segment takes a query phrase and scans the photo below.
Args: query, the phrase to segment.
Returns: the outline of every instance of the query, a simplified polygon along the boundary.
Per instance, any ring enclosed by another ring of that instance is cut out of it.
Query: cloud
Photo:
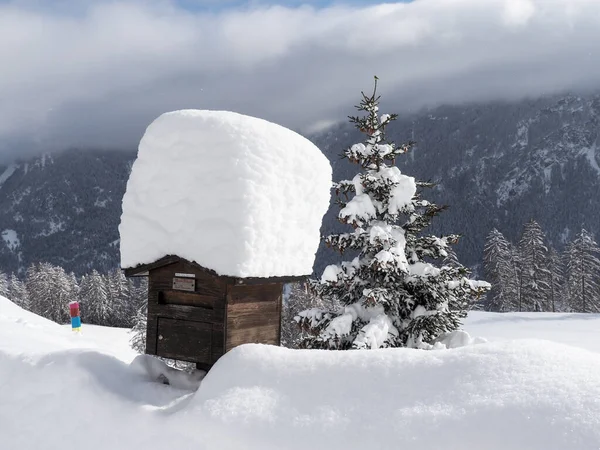
[[[0,4],[0,157],[23,152],[45,151],[69,146],[134,148],[148,123],[163,111],[184,108],[228,109],[262,117],[302,131],[319,128],[351,113],[360,90],[370,88],[373,74],[380,76],[381,92],[396,113],[439,104],[543,95],[567,90],[596,88],[600,82],[600,2],[593,0],[417,0],[413,2],[365,6],[289,7],[261,4],[220,10],[194,9],[164,0],[117,2],[91,1],[56,1],[50,9],[47,2],[21,0]]]
[[[522,26],[527,24],[534,15],[536,11],[534,3],[530,0],[506,0],[503,15],[506,24],[510,26],[511,25]]]

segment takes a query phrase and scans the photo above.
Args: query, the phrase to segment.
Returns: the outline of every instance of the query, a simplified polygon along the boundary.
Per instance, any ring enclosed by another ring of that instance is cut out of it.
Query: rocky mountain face
[[[86,273],[94,268],[103,271],[116,267],[119,261],[118,238],[118,227],[121,211],[121,201],[132,162],[135,156],[134,152],[112,152],[72,150],[42,157],[0,168],[0,270],[6,272],[24,272],[30,263],[40,261],[50,262],[78,274]]]
[[[600,140],[600,95],[555,97],[511,103],[442,107],[416,115],[402,118],[388,128],[391,139],[400,142],[412,139],[418,144],[414,151],[397,162],[402,171],[418,178],[437,182],[438,186],[423,197],[450,206],[432,225],[433,233],[457,233],[465,235],[457,249],[462,262],[474,267],[480,263],[485,236],[495,226],[511,240],[517,240],[524,223],[532,217],[541,224],[552,244],[559,247],[582,227],[600,235]],[[105,270],[118,265],[118,227],[122,197],[135,151],[114,152],[86,150],[70,150],[0,168],[0,271],[24,271],[31,262],[48,261],[80,274],[93,269]],[[360,134],[346,123],[310,137],[329,157],[334,165],[334,179],[353,178],[357,168],[338,158],[344,148],[361,140]],[[327,264],[340,258],[330,250],[320,249],[315,267],[317,274]],[[336,220],[337,208],[334,204],[324,221],[323,234],[341,228]]]
[[[424,197],[449,206],[432,224],[434,233],[456,233],[464,235],[457,247],[457,252],[462,262],[476,268],[481,262],[484,240],[494,226],[514,242],[518,241],[524,223],[533,217],[541,224],[551,244],[559,248],[582,227],[600,235],[600,95],[565,96],[510,103],[494,103],[482,105],[443,107],[415,116],[402,118],[388,127],[390,139],[400,142],[412,139],[417,142],[417,148],[397,163],[403,172],[421,179],[439,183],[435,189],[424,193]],[[360,139],[359,133],[345,124],[314,137],[315,142],[330,156]],[[352,178],[357,168],[333,158],[336,179]],[[331,210],[326,226],[335,224]]]

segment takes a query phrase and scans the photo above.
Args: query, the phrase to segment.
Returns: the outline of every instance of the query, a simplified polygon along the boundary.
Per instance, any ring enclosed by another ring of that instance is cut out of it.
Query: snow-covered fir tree
[[[545,243],[545,236],[540,226],[533,218],[524,227],[522,235],[519,243],[519,263],[521,267],[521,292],[522,304],[521,311],[547,311],[551,309],[550,304],[550,290],[551,276],[549,268],[548,249]]]
[[[133,349],[140,353],[144,353],[146,348],[146,333],[147,317],[148,295],[148,279],[144,277],[139,279],[140,280],[138,285],[134,285],[130,291],[132,296],[130,301],[133,308],[135,308],[135,313],[130,320],[133,325],[132,332],[132,336],[130,340],[130,344]]]
[[[484,269],[487,280],[491,283],[492,287],[487,296],[487,309],[491,311],[502,312],[513,311],[517,309],[518,305],[519,292],[518,272],[515,261],[512,246],[506,239],[503,234],[494,228],[488,235],[485,242],[484,251]]]
[[[548,267],[550,275],[549,296],[549,311],[554,312],[565,310],[564,299],[564,264],[563,259],[559,253],[553,248],[549,248],[548,257]]]
[[[51,282],[50,281],[50,274],[48,270],[48,265],[32,264],[27,269],[25,280],[25,285],[28,293],[30,308],[31,311],[39,315],[44,316],[46,309],[46,303],[50,295]]]
[[[94,269],[90,274],[83,276],[80,283],[80,289],[81,315],[83,322],[88,323],[102,325],[108,324],[111,314],[111,310],[108,301],[108,296],[105,278]]]
[[[121,270],[117,268],[103,275],[95,271],[81,277],[81,286],[73,272],[67,274],[63,268],[49,263],[37,263],[31,265],[26,272],[25,282],[21,281],[13,272],[7,279],[0,271],[0,295],[5,296],[16,304],[41,316],[60,323],[69,323],[69,302],[76,300],[81,301],[81,313],[83,322],[105,326],[130,327],[135,324],[138,311],[147,301],[148,279],[142,278],[135,281],[126,278]]]
[[[32,312],[59,323],[64,323],[68,322],[69,318],[68,306],[69,302],[76,299],[76,289],[70,285],[69,279],[62,268],[54,266],[48,263],[39,263],[30,265],[27,271],[25,285],[27,290],[29,306]]]
[[[404,154],[414,146],[412,142],[401,145],[386,141],[385,129],[397,116],[393,114],[378,114],[377,78],[372,96],[363,94],[358,110],[366,115],[349,118],[365,136],[365,141],[352,146],[345,151],[344,157],[360,166],[361,170],[352,180],[344,180],[334,186],[340,198],[339,221],[353,227],[352,232],[331,235],[326,238],[326,244],[343,254],[347,251],[358,255],[352,259],[326,268],[320,280],[312,280],[311,286],[324,301],[342,304],[338,311],[328,311],[315,308],[298,313],[298,321],[303,328],[313,333],[301,343],[304,347],[337,349],[395,347],[429,348],[440,335],[457,329],[473,297],[481,295],[490,286],[486,283],[469,280],[467,269],[448,266],[437,267],[430,262],[448,257],[448,247],[459,239],[456,235],[440,237],[424,235],[423,231],[442,208],[422,198],[418,190],[430,186],[402,173],[394,164],[396,157]]]
[[[131,294],[130,289],[130,284],[126,278],[122,270],[116,268],[108,272],[105,278],[109,315],[108,321],[110,326],[121,327],[126,327],[132,325],[130,318],[135,314],[130,301]]]
[[[7,297],[13,302],[19,306],[26,309],[30,310],[31,308],[29,296],[25,283],[18,278],[13,272],[9,277],[8,288],[8,293]]]
[[[561,307],[560,298],[563,294],[563,282],[564,278],[561,257],[551,248],[546,246],[544,232],[536,221],[532,220],[525,225],[517,249],[497,229],[492,230],[487,237],[484,249],[484,266],[486,277],[492,284],[492,289],[488,296],[486,308],[491,311],[558,311]]]
[[[512,258],[514,265],[515,269],[517,286],[516,291],[516,308],[515,310],[520,312],[524,310],[526,303],[523,296],[523,285],[524,281],[523,274],[523,266],[521,263],[521,255],[518,247],[510,243],[510,247]]]
[[[65,276],[69,285],[71,299],[70,302],[73,301],[79,301],[79,282],[76,276],[72,271]],[[69,313],[69,317],[70,319],[70,315]]]
[[[460,262],[458,258],[458,256],[455,251],[452,247],[448,247],[446,250],[447,254],[447,256],[443,259],[442,264],[448,266],[457,268],[464,267]]]
[[[0,296],[7,297],[8,299],[9,291],[9,281],[8,277],[5,273],[0,271]]]
[[[131,322],[134,324],[133,317],[137,316],[139,309],[143,306],[147,304],[148,298],[148,278],[144,277],[136,278],[136,283],[130,280],[130,289],[131,297],[130,301],[131,305],[132,316]]]
[[[52,280],[50,307],[52,312],[44,316],[52,320],[61,323],[68,323],[70,319],[69,308],[69,303],[78,300],[78,286],[74,274],[67,274],[62,267],[49,265],[51,266]]]
[[[568,303],[568,307],[571,311],[583,313],[595,313],[600,312],[600,285],[599,281],[600,271],[600,248],[590,233],[583,228],[571,243],[567,244],[566,255],[566,283]]]
[[[298,311],[301,311],[313,308],[321,309],[335,309],[336,305],[328,305],[309,288],[308,283],[298,282],[289,285],[289,293],[286,297],[283,307],[281,323],[281,345],[290,348],[297,348],[304,335],[295,318]]]
[[[145,353],[146,349],[146,337],[147,315],[147,301],[141,305],[133,319],[133,327],[131,331],[131,335],[130,344],[132,348],[136,351],[140,353]]]

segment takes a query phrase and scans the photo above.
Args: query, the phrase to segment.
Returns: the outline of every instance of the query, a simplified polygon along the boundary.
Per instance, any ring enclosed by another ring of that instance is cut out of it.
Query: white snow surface
[[[508,313],[470,312],[464,323],[464,329],[472,335],[483,337],[489,341],[517,340],[534,338],[552,341],[600,353],[600,314],[554,313]]]
[[[261,119],[223,111],[182,110],[163,114],[148,127],[139,145],[138,157],[134,163],[123,200],[123,212],[119,229],[122,268],[153,262],[166,255],[177,255],[214,270],[221,275],[245,277],[295,276],[310,274],[319,243],[322,218],[329,206],[332,172],[329,162],[319,149],[307,139],[288,129]]]
[[[339,213],[339,217],[345,220],[349,223],[355,222],[359,224],[363,221],[369,220],[376,216],[376,210],[383,214],[384,205],[389,214],[399,214],[405,207],[409,206],[416,192],[416,183],[415,178],[402,174],[398,168],[394,166],[390,167],[385,166],[376,171],[370,172],[366,174],[357,174],[352,181],[354,185],[356,194]],[[391,189],[387,206],[382,203],[373,204],[373,199],[364,193],[363,182],[367,179],[371,179],[378,178],[387,184],[388,183],[395,186]],[[364,144],[355,144],[354,147],[359,146],[365,147]]]
[[[540,315],[473,313],[466,323],[467,331],[492,329],[496,341],[476,344],[464,333],[453,336],[456,345],[472,344],[449,350],[388,349],[338,352],[294,350],[262,345],[247,345],[236,348],[220,359],[202,382],[197,392],[152,382],[129,348],[127,331],[95,327],[80,334],[24,311],[0,296],[0,440],[2,449],[61,450],[75,442],[89,450],[142,448],[152,450],[168,448],[286,450],[314,449],[341,450],[381,448],[471,450],[586,450],[600,447],[600,315]],[[518,328],[527,337],[543,334],[560,342],[565,339],[594,348],[596,352],[545,340],[511,339]]]
[[[0,187],[11,177],[19,166],[15,164],[10,164],[0,175]]]
[[[20,241],[18,237],[18,235],[16,231],[11,229],[6,229],[2,231],[1,236],[7,246],[11,251],[15,251],[20,245]]]

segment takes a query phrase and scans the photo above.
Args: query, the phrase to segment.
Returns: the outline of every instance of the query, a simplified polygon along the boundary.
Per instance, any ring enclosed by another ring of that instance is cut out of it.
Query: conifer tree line
[[[493,286],[485,301],[485,310],[501,312],[517,311],[554,312],[560,311],[586,313],[600,313],[600,249],[592,234],[583,228],[566,245],[562,253],[549,246],[541,226],[533,219],[524,226],[522,234],[517,244],[508,241],[499,230],[493,229],[487,237],[484,249],[484,268],[487,279]]]
[[[44,262],[32,264],[27,270],[23,280],[14,274],[8,275],[0,271],[0,295],[6,297],[21,307],[58,323],[70,323],[69,304],[73,300],[80,302],[80,313],[83,323],[115,327],[132,327],[135,323],[138,312],[147,301],[147,282],[144,278],[136,282],[126,278],[120,269],[114,269],[104,274],[95,271],[78,278],[72,273],[68,273],[61,267]]]

